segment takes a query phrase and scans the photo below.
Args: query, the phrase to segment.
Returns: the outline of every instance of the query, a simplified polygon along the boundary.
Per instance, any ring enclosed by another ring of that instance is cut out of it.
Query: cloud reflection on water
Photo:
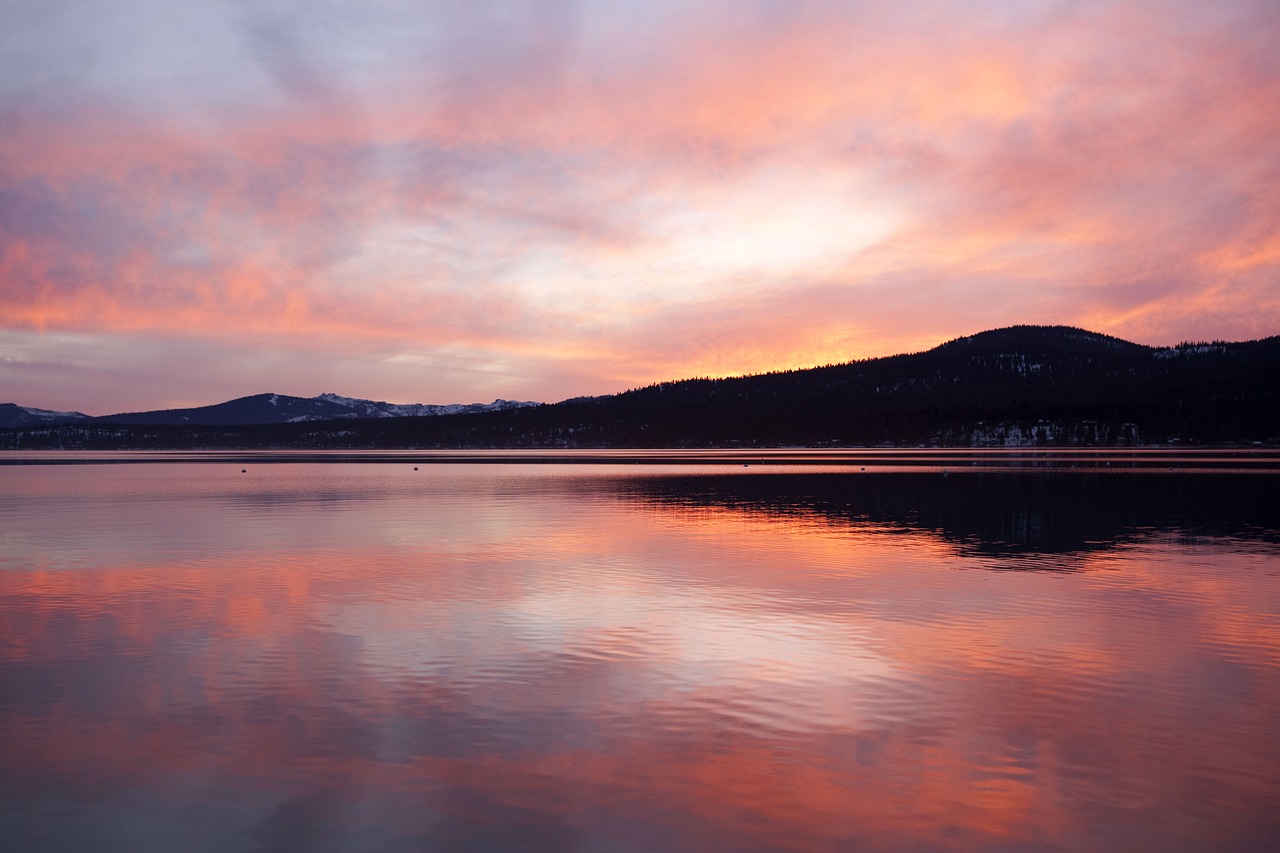
[[[0,503],[6,539],[0,585],[0,721],[6,733],[0,824],[29,848],[70,848],[89,839],[147,850],[195,839],[192,849],[673,849],[989,848],[1230,849],[1276,840],[1280,750],[1269,711],[1280,706],[1275,527],[1259,530],[1274,510],[1251,503],[1270,481],[1149,478],[1051,494],[1023,478],[1007,490],[953,476],[945,492],[908,478],[664,476],[452,468],[413,478],[385,468],[275,469],[270,483],[227,478],[218,467],[158,466],[97,478],[24,471]],[[986,513],[1062,513],[1088,491],[1096,500],[1046,542],[1014,542],[1042,563],[1084,571],[995,573],[1006,552],[982,547]]]

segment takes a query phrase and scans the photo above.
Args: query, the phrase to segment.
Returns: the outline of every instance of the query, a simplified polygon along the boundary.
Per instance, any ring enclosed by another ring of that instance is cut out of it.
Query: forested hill
[[[1280,441],[1280,337],[1241,343],[1190,343],[1168,348],[1152,348],[1073,328],[1018,326],[965,337],[924,352],[815,368],[725,379],[685,379],[612,395],[513,410],[423,418],[398,418],[234,427],[51,426],[0,431],[0,447],[346,448],[532,448],[905,445],[991,446],[1014,445],[1094,446],[1168,443],[1224,444]]]

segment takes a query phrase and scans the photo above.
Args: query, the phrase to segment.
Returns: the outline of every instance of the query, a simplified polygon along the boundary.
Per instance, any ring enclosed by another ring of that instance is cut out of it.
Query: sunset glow
[[[1280,8],[1271,0],[965,3],[526,2],[330,4],[15,0],[0,17],[0,402],[93,414],[205,404],[265,391],[304,396],[328,392],[399,402],[553,401],[691,376],[741,374],[913,351],[980,330],[1021,323],[1070,324],[1148,344],[1263,337],[1280,333]]]

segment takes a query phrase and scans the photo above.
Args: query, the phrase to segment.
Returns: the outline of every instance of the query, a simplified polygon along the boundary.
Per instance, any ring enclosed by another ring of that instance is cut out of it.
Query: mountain
[[[429,416],[496,411],[540,404],[498,399],[491,403],[435,405],[429,404],[396,404],[352,398],[326,393],[310,399],[276,394],[259,394],[201,407],[116,414],[92,417],[76,412],[55,412],[0,403],[0,427],[21,427],[86,421],[111,424],[221,426],[230,425],[273,424],[327,420]]]
[[[437,405],[425,404],[397,404],[344,397],[329,392],[310,399],[276,394],[258,394],[213,405],[193,408],[117,414],[99,417],[95,421],[119,424],[176,425],[230,425],[275,424],[330,420],[433,416],[451,414],[497,411],[540,404],[498,399],[491,403]]]
[[[924,352],[807,369],[728,379],[694,379],[658,384],[609,397],[566,403],[501,418],[434,424],[431,432],[409,431],[387,439],[429,441],[445,446],[505,445],[517,441],[544,447],[675,447],[907,445],[998,446],[1054,445],[1069,446],[1280,441],[1280,337],[1241,343],[1185,343],[1174,347],[1154,348],[1070,327],[1018,326],[956,339]]]
[[[460,404],[395,404],[342,397],[331,393],[321,394],[318,398],[352,409],[352,417],[366,418],[405,417],[417,417],[500,411],[517,408],[542,405],[538,402],[497,399],[490,403]]]
[[[1249,342],[1188,343],[1158,349],[1067,326],[1016,326],[956,339],[924,352],[752,376],[665,382],[609,396],[567,400],[557,404],[457,414],[447,418],[391,417],[263,424],[230,428],[80,424],[0,430],[0,447],[353,448],[530,448],[824,446],[1100,446],[1183,443],[1208,444],[1280,442],[1280,336]]]
[[[20,406],[10,403],[0,404],[0,428],[33,426],[84,420],[90,420],[90,417],[78,412],[60,412]]]

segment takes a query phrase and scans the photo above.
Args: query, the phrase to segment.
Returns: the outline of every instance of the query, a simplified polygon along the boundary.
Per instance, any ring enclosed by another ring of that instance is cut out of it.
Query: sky
[[[1280,5],[1273,0],[927,2],[434,0],[0,0],[0,402],[94,414],[207,404],[255,393],[336,394],[405,403],[487,402],[498,397],[549,402],[687,377],[739,375],[917,351],[966,334],[1020,323],[1073,325],[1151,345],[1280,334]]]

